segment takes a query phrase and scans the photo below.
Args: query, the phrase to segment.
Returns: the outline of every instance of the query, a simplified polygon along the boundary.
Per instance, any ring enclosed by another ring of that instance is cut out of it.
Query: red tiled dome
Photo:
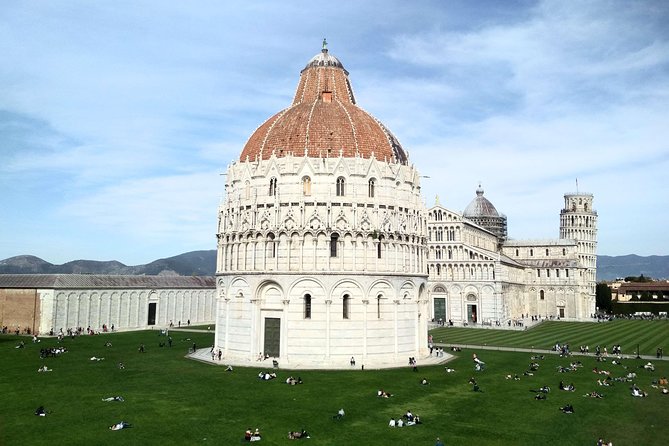
[[[267,159],[274,153],[278,158],[291,154],[295,156],[330,157],[338,156],[372,158],[407,164],[407,155],[394,135],[379,121],[356,105],[354,95],[346,71],[340,61],[324,48],[321,53],[312,58],[302,71],[292,105],[276,114],[263,123],[249,138],[240,156],[241,161],[254,161],[258,159]]]

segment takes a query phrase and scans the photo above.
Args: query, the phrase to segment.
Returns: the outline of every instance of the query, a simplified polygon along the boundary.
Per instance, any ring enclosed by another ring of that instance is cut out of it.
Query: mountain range
[[[214,276],[216,268],[216,250],[203,250],[189,252],[167,258],[159,259],[144,265],[128,266],[116,261],[77,260],[58,265],[52,264],[38,257],[26,255],[12,257],[0,261],[0,274],[98,274],[121,275],[153,275]],[[610,256],[602,255],[598,256],[597,281],[604,281],[622,277],[643,275],[655,279],[669,279],[669,256],[641,256],[640,255]]]

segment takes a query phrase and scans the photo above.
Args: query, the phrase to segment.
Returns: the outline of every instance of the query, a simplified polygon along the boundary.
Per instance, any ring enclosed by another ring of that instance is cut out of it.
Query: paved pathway
[[[187,355],[188,358],[219,366],[225,366],[229,365],[241,367],[252,367],[265,370],[273,369],[272,358],[263,361],[226,358],[212,360],[211,351],[211,347],[198,349],[193,353]],[[355,366],[351,366],[349,361],[344,361],[341,366],[314,362],[294,363],[286,364],[285,369],[314,370],[363,370],[362,363],[358,360]],[[408,357],[406,361],[390,362],[369,362],[363,366],[365,370],[396,368],[408,367]],[[435,355],[417,359],[417,365],[420,371],[420,366],[431,366],[443,364],[453,357],[445,352],[440,358]],[[279,368],[283,368],[281,363],[279,363]]]
[[[533,348],[510,347],[481,345],[459,344],[437,344],[434,345],[444,348],[446,350],[450,350],[451,347],[457,347],[470,350],[490,350],[516,352],[520,352],[557,355],[560,353],[553,350]],[[658,358],[653,355],[640,355],[638,358],[651,361],[664,361],[669,360],[669,357]],[[583,354],[578,351],[572,351],[571,356],[586,356],[595,357],[594,353]],[[622,355],[622,359],[633,359],[637,356],[634,354],[626,354]],[[606,357],[612,358],[616,358],[616,355],[610,354]]]

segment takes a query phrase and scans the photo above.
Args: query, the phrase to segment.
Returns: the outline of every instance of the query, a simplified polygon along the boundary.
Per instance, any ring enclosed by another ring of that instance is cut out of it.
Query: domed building
[[[484,191],[480,184],[476,191],[476,196],[465,209],[463,213],[463,217],[488,230],[497,236],[501,244],[507,237],[507,219],[505,215],[498,213],[495,207],[488,199],[484,197]]]
[[[294,368],[340,366],[355,358],[358,365],[405,364],[407,358],[427,355],[428,300],[426,290],[426,214],[420,191],[420,176],[397,139],[380,121],[357,106],[347,71],[338,59],[330,54],[324,43],[322,51],[310,60],[302,70],[292,104],[263,122],[249,138],[238,160],[227,167],[226,196],[218,211],[217,305],[215,346],[227,360],[254,361],[261,355],[275,358],[284,366]]]

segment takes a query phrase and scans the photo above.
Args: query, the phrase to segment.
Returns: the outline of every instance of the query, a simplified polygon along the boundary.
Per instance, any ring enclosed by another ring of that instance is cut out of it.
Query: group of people
[[[306,430],[302,429],[301,431],[290,431],[288,434],[288,438],[292,440],[297,439],[310,438],[310,437]]]
[[[249,427],[245,432],[244,440],[249,441],[257,441],[261,440],[262,437],[258,428],[256,428],[253,432]]]
[[[412,413],[411,410],[407,410],[407,412],[400,417],[396,418],[391,418],[389,422],[389,427],[395,427],[412,426],[418,424],[422,424],[419,416]]]
[[[277,377],[276,373],[272,372],[273,373],[263,372],[259,372],[258,377],[259,379],[264,380],[271,380],[276,378]]]

